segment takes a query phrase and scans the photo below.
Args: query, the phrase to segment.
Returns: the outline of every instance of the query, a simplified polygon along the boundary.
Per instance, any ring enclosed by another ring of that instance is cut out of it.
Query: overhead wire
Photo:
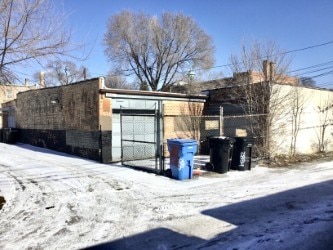
[[[301,76],[312,78],[317,78],[326,76],[332,73],[333,75],[333,71],[329,71],[319,74],[312,76],[311,74],[329,69],[333,68],[333,65],[328,67],[323,67],[328,65],[333,64],[333,60],[329,61],[297,69],[286,72],[285,74],[289,75],[289,74],[298,72],[300,72],[296,74],[292,74],[291,76],[296,77],[303,77]],[[313,45],[297,49],[295,49],[279,53],[273,54],[271,55],[272,57],[282,55],[298,52],[316,48],[326,46],[332,44],[333,44],[333,41],[329,41],[327,42]],[[228,64],[219,65],[208,68],[206,69],[212,69],[226,67],[228,67],[234,65],[230,63]],[[110,76],[119,76],[119,74],[101,74],[90,72],[91,73],[89,74],[101,76],[99,75]],[[267,58],[267,56],[266,56],[256,59],[257,60],[263,60]],[[201,69],[190,69],[193,71],[199,71],[203,69]],[[127,72],[130,70],[124,70],[120,72]],[[306,70],[311,70],[309,69],[314,69],[316,70],[308,71],[304,71]],[[321,84],[317,84],[321,86],[323,85]],[[320,69],[315,69],[315,68],[319,68]],[[241,63],[239,64],[243,64],[245,63]]]
[[[279,53],[273,54],[270,56],[277,56],[292,53],[306,50],[324,46],[331,44],[333,44],[333,41],[330,41],[323,43],[309,46],[297,49],[287,51]],[[229,63],[229,64],[218,65],[211,67],[205,69],[208,69],[220,68],[225,67],[231,66],[234,64]],[[267,56],[265,56],[257,59],[255,60],[262,60],[267,58]],[[192,69],[192,71],[199,71],[203,69],[201,69]],[[290,71],[289,73],[297,71],[302,69],[296,69],[298,70]],[[104,74],[92,73],[91,74],[99,75],[103,75]],[[110,75],[108,74],[104,76],[117,76],[115,75]],[[124,70],[120,72],[128,72],[128,70]],[[310,66],[309,68],[314,67],[317,65],[312,65],[314,66]],[[326,62],[328,63],[332,63],[333,61],[329,61],[331,62]],[[242,64],[244,63],[239,63]],[[302,68],[304,69],[306,68]]]
[[[286,72],[286,74],[288,74],[304,70],[314,68],[323,66],[333,63],[333,61],[329,61],[329,62],[322,63],[306,67],[290,71]]]
[[[325,46],[331,44],[333,44],[333,41],[329,41],[324,43],[308,46],[303,48],[291,50],[279,53],[273,54],[270,56],[277,56],[292,53],[302,51],[319,47]],[[230,63],[229,64],[219,65],[212,67],[208,68],[210,69],[222,67],[226,67],[234,65]],[[267,56],[264,56],[257,59],[255,60],[262,60],[267,58]],[[194,69],[193,69],[194,71],[196,70]],[[333,62],[332,60],[331,62]]]
[[[323,68],[310,71],[308,71],[298,74],[292,76],[298,77],[300,76],[309,74],[319,72],[324,70],[331,69],[333,68],[333,64],[332,66]]]

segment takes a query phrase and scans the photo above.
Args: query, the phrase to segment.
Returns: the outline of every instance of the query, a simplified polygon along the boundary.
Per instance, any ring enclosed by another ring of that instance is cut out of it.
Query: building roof
[[[160,97],[166,97],[171,98],[169,97],[178,98],[199,99],[201,99],[205,100],[207,97],[206,95],[202,95],[200,94],[196,95],[190,94],[186,94],[167,92],[150,91],[132,90],[122,89],[102,88],[104,89],[100,89],[100,93],[105,93],[127,95],[132,95],[130,96],[137,95],[143,96]]]

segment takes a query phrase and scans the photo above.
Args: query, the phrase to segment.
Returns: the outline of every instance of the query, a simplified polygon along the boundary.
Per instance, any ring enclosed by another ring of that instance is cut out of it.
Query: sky
[[[69,13],[67,23],[73,29],[73,37],[76,42],[82,42],[86,44],[86,48],[81,54],[89,54],[88,59],[82,63],[88,70],[92,77],[107,75],[110,65],[104,53],[103,37],[106,31],[107,23],[109,17],[124,10],[139,11],[152,15],[160,16],[164,12],[180,12],[193,18],[198,25],[212,38],[216,50],[215,55],[215,70],[221,71],[226,75],[228,70],[224,65],[229,64],[230,54],[238,54],[244,40],[250,42],[255,40],[264,43],[268,41],[274,41],[283,51],[296,51],[288,54],[292,60],[290,71],[311,67],[310,69],[297,71],[292,74],[303,74],[299,76],[315,77],[318,86],[333,89],[333,0],[319,0],[315,1],[303,0],[281,0],[277,1],[257,0],[205,0],[181,0],[158,1],[154,0],[125,0],[119,1],[101,0],[97,1],[89,0],[64,0],[56,1],[56,5],[67,13]],[[318,63],[323,65],[317,67]]]

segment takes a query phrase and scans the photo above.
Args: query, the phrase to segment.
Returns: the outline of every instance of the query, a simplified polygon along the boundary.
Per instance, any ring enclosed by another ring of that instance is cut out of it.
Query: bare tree
[[[250,131],[253,136],[257,138],[255,146],[258,156],[269,157],[273,149],[270,149],[270,133],[277,133],[277,131],[272,131],[272,123],[278,119],[283,119],[287,114],[280,109],[288,104],[287,103],[289,92],[282,91],[280,84],[297,84],[297,80],[285,75],[290,64],[290,60],[282,50],[277,46],[275,42],[260,43],[255,41],[251,44],[243,44],[240,55],[232,55],[230,59],[231,63],[231,68],[234,77],[229,90],[234,99],[237,99],[248,118],[248,124],[250,124]]]
[[[328,98],[315,109],[319,117],[319,123],[320,121],[319,127],[319,131],[317,132],[318,144],[318,151],[321,152],[325,152],[326,150],[327,145],[329,141],[326,131],[329,126],[333,125],[333,111],[332,113],[333,105],[333,101],[331,100],[327,97]]]
[[[155,91],[158,90],[163,91],[168,89],[187,74],[191,68],[201,68],[210,67],[213,63],[213,54],[214,50],[212,39],[196,24],[192,18],[181,14],[164,13],[159,20],[156,16],[151,17],[143,13],[133,13],[129,11],[124,11],[119,14],[112,16],[109,20],[108,29],[105,35],[104,42],[106,47],[105,51],[114,68],[128,76],[133,74],[138,78],[140,83],[146,82],[151,90]]]
[[[241,49],[241,53],[238,55],[233,54],[230,58],[231,64],[231,68],[232,72],[240,72],[253,71],[258,72],[265,73],[264,65],[262,63],[263,60],[267,60],[275,63],[275,72],[276,76],[283,76],[287,71],[291,62],[291,60],[283,50],[273,41],[262,42],[256,41],[249,43],[244,39]]]
[[[291,157],[296,155],[297,137],[300,129],[302,118],[302,114],[304,110],[306,99],[305,95],[299,87],[293,87],[291,92],[290,95],[291,118],[291,134],[290,149],[290,153]]]
[[[127,82],[125,78],[121,75],[117,75],[115,72],[111,71],[110,71],[105,80],[105,83],[106,87],[110,88],[121,89],[135,89],[135,88],[134,84],[131,84]]]
[[[0,83],[11,82],[18,79],[17,67],[31,67],[31,63],[36,63],[41,64],[51,57],[65,55],[71,52],[74,48],[70,43],[71,33],[64,28],[64,16],[60,13],[56,13],[51,1],[49,0],[1,0],[0,3],[0,58]]]
[[[218,88],[225,85],[221,85],[216,79],[222,79],[224,76],[222,72],[205,73],[203,75],[201,71],[202,70],[194,72],[196,76],[192,76],[189,74],[185,77],[181,81],[171,87],[172,92],[182,93],[189,94],[202,94],[202,91],[205,90],[211,89]]]
[[[78,67],[74,62],[68,61],[55,60],[53,61],[49,61],[45,68],[44,82],[46,87],[57,86],[62,85],[66,85],[86,79],[89,75],[89,74],[86,68],[82,66]],[[34,80],[38,82],[39,76],[39,72],[34,73]]]
[[[300,85],[307,87],[316,87],[316,85],[317,85],[315,80],[313,78],[309,77],[300,77]]]
[[[200,141],[200,137],[201,133],[200,133],[202,125],[202,121],[203,105],[200,103],[187,103],[180,107],[180,116],[175,120],[176,132],[178,137],[186,137],[195,139],[199,141]]]

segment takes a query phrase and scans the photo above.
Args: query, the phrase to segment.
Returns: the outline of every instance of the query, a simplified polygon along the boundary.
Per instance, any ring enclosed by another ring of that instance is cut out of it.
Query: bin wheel
[[[167,169],[165,172],[165,176],[171,178],[172,176],[172,174],[171,169]]]
[[[214,167],[215,166],[211,163],[209,162],[205,164],[205,169],[209,171],[213,171]]]

